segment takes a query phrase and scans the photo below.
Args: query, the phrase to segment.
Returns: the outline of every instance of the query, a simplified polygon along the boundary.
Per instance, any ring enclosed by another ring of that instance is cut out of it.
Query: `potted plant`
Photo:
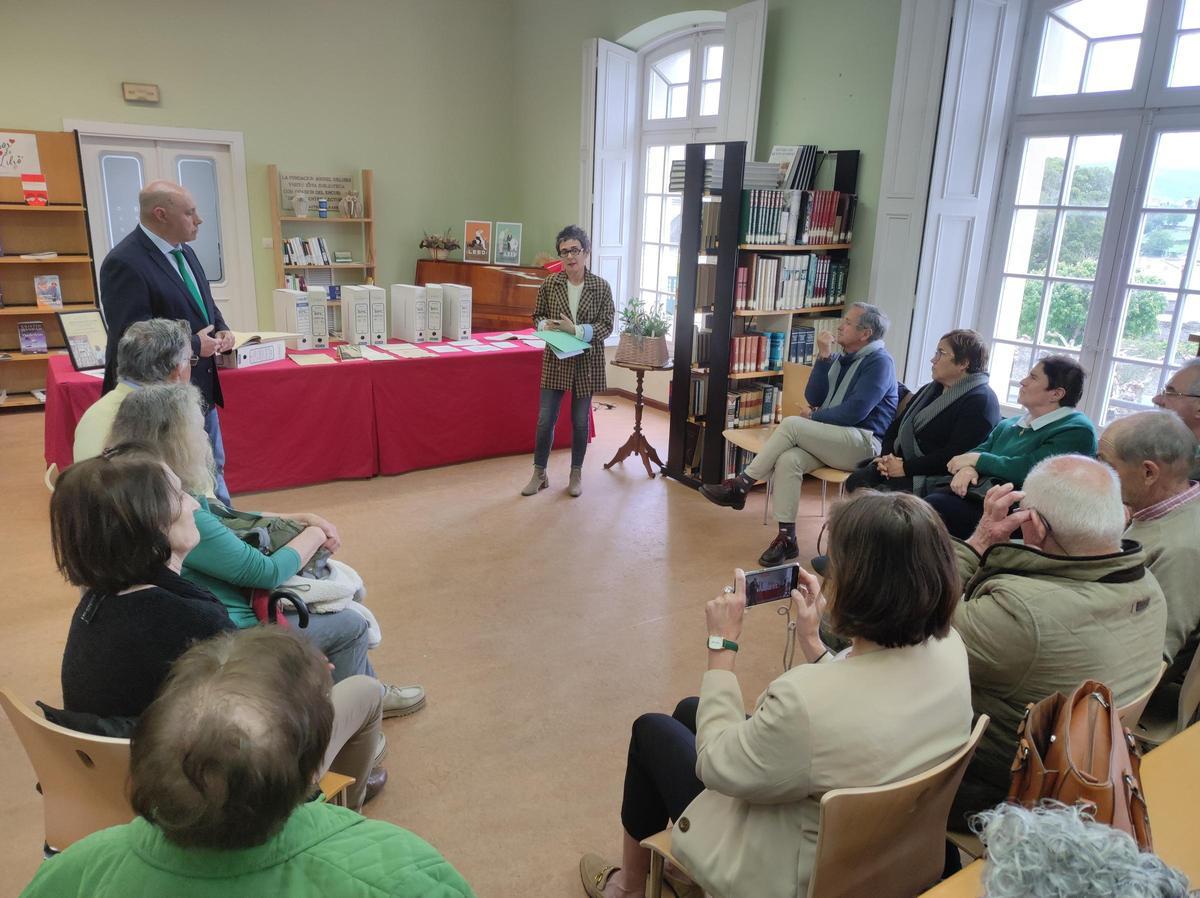
[[[448,229],[444,232],[430,234],[424,231],[424,236],[418,247],[429,250],[430,258],[434,260],[445,260],[449,258],[450,251],[460,249],[460,243],[452,235],[452,230]]]
[[[620,314],[621,334],[614,361],[626,364],[650,367],[663,367],[669,358],[666,335],[671,327],[671,319],[665,314],[659,302],[648,308],[640,298],[632,298]]]

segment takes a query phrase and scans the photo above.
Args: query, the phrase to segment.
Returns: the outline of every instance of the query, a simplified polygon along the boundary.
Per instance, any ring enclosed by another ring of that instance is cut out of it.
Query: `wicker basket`
[[[628,334],[621,334],[615,356],[615,361],[623,364],[650,367],[663,367],[669,358],[666,336],[650,337]]]

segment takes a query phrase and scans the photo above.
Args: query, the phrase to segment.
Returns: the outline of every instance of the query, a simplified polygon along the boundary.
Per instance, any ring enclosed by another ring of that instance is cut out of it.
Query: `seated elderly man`
[[[190,383],[192,359],[191,334],[186,322],[167,319],[149,319],[131,324],[119,342],[117,350],[117,385],[88,408],[78,423],[75,432],[73,458],[75,462],[98,456],[105,448],[110,429],[119,407],[127,395],[142,386],[164,383]]]
[[[811,409],[783,421],[756,457],[739,476],[720,485],[703,485],[699,491],[714,504],[741,510],[750,487],[774,473],[774,510],[778,525],[778,534],[758,561],[765,566],[779,565],[799,555],[794,528],[804,473],[826,466],[852,471],[862,462],[880,455],[882,437],[887,430],[897,409],[897,387],[894,362],[882,343],[889,321],[884,312],[873,304],[854,302],[838,326],[836,341],[844,350],[839,356],[832,353],[835,336],[825,331],[816,336],[818,355],[804,395]]]
[[[1181,681],[1195,653],[1200,628],[1200,483],[1189,481],[1189,470],[1197,452],[1197,438],[1176,415],[1163,409],[1132,414],[1109,425],[1100,438],[1099,459],[1112,466],[1120,478],[1122,499],[1132,514],[1125,536],[1143,546],[1147,566],[1161,586],[1167,605],[1165,655],[1171,666],[1163,679],[1164,685]]]
[[[1028,703],[1042,700],[1055,692],[1070,693],[1084,680],[1095,679],[1108,684],[1118,705],[1125,705],[1150,687],[1157,677],[1162,657],[1167,610],[1161,589],[1145,565],[1145,554],[1137,543],[1122,539],[1125,523],[1119,483],[1112,468],[1082,455],[1062,455],[1043,460],[1026,476],[1023,493],[1006,484],[992,487],[985,500],[983,517],[969,541],[954,541],[965,592],[953,621],[967,648],[974,711],[992,717],[964,779],[950,817],[951,828],[963,829],[965,816],[995,805],[1006,797],[1017,740],[1017,729]],[[1019,526],[1024,543],[1008,541]]]
[[[134,895],[180,895],[221,898],[260,898],[264,896],[395,896],[399,898],[465,898],[474,894],[456,870],[420,837],[387,822],[367,819],[350,810],[306,798],[311,794],[333,725],[330,674],[321,654],[308,643],[275,626],[227,633],[196,644],[177,660],[161,692],[139,720],[131,745],[130,794],[136,820],[89,835],[42,865],[24,895],[34,898],[85,894],[98,898]]]
[[[1169,379],[1165,387],[1153,399],[1154,404],[1175,413],[1199,440],[1200,438],[1200,357],[1188,361]],[[1200,480],[1200,456],[1194,461],[1191,473],[1192,479]]]

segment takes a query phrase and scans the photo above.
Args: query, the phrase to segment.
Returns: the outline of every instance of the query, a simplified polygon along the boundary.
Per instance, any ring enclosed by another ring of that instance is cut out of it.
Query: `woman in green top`
[[[963,539],[969,538],[983,513],[982,497],[988,486],[997,483],[1012,483],[1019,489],[1030,470],[1041,460],[1055,455],[1076,454],[1095,457],[1097,445],[1095,428],[1088,417],[1074,408],[1082,394],[1085,372],[1077,362],[1066,356],[1049,356],[1040,360],[1020,383],[1017,400],[1026,413],[1002,420],[980,446],[950,459],[947,468],[952,477],[949,487],[929,494],[926,499],[940,515],[953,536]]]
[[[136,442],[154,446],[164,464],[172,469],[200,504],[194,515],[201,542],[185,557],[182,576],[211,592],[224,604],[232,621],[242,629],[258,623],[249,602],[250,589],[272,590],[298,573],[322,545],[334,552],[341,546],[336,528],[319,516],[308,514],[286,515],[307,525],[299,535],[268,557],[242,540],[211,511],[210,500],[202,495],[212,467],[211,447],[203,428],[198,391],[188,385],[175,384],[145,387],[129,395],[121,405],[113,424],[108,443]],[[327,656],[332,666],[335,683],[355,675],[376,676],[368,657],[368,621],[350,608],[338,611],[311,615],[308,627],[299,631],[295,612],[285,612],[286,621]],[[422,687],[385,685],[383,717],[401,716],[417,712],[426,702]]]

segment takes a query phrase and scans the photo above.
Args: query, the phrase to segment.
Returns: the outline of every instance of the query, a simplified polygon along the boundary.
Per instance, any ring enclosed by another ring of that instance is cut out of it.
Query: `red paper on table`
[[[45,206],[48,202],[48,196],[45,177],[39,173],[22,173],[21,178],[25,201],[27,205],[36,206]]]

